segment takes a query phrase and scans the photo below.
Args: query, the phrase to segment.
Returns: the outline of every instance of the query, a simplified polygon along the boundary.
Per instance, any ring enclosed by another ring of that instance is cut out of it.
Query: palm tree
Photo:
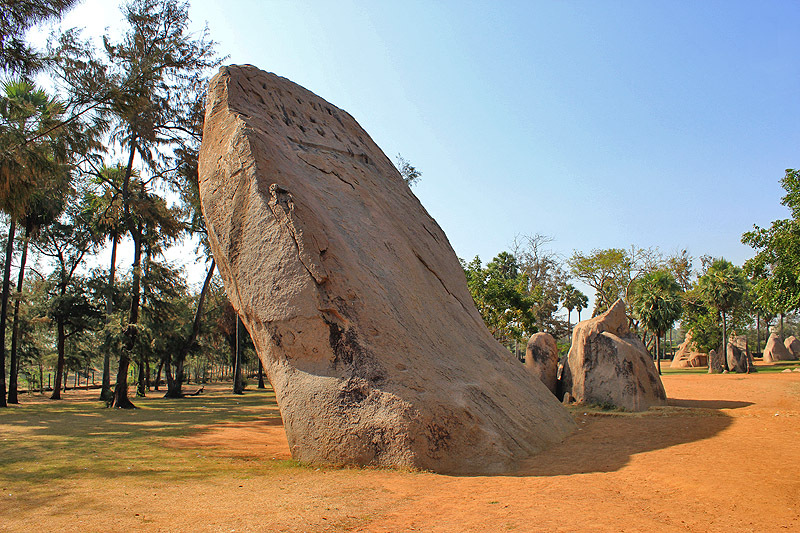
[[[562,291],[562,305],[568,310],[568,333],[570,340],[572,331],[570,320],[571,312],[572,310],[577,308],[579,316],[580,318],[580,311],[588,306],[588,298],[571,284],[566,284]]]
[[[17,379],[19,362],[18,351],[18,344],[20,333],[20,311],[21,297],[25,276],[25,270],[29,245],[32,237],[40,228],[54,223],[64,210],[66,203],[65,195],[69,188],[69,182],[70,176],[66,169],[61,169],[58,173],[51,175],[42,185],[33,192],[26,211],[21,220],[25,230],[22,247],[14,305],[10,359],[10,369],[8,393],[8,403],[18,403]]]
[[[6,406],[5,359],[5,333],[10,287],[10,274],[16,225],[26,214],[35,192],[45,186],[48,177],[64,172],[65,152],[60,144],[59,133],[54,130],[51,135],[40,135],[44,131],[49,131],[65,110],[63,104],[26,80],[14,80],[3,84],[3,95],[0,99],[0,210],[9,216],[10,220],[5,252],[5,261],[0,299],[0,406]],[[27,142],[34,137],[38,138],[36,142]]]
[[[671,273],[664,271],[655,271],[644,276],[636,284],[632,293],[632,312],[640,320],[640,324],[655,335],[657,365],[659,374],[661,374],[661,346],[660,342],[661,338],[682,315],[681,288]]]
[[[698,281],[698,287],[709,303],[713,307],[720,313],[722,320],[722,337],[723,351],[722,360],[725,371],[729,370],[727,362],[727,315],[733,308],[743,300],[746,289],[746,282],[742,270],[724,259],[715,259],[708,270]],[[712,373],[712,366],[709,360],[709,373]]]

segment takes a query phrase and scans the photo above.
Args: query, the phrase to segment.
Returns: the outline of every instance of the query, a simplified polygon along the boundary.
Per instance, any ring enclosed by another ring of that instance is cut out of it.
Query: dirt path
[[[421,473],[355,469],[276,468],[263,475],[240,474],[234,466],[244,461],[278,463],[289,456],[283,428],[270,422],[226,424],[203,428],[190,436],[166,441],[165,447],[231,461],[231,474],[195,479],[164,479],[155,483],[134,478],[98,483],[97,478],[71,479],[60,483],[60,498],[37,500],[34,492],[21,501],[18,513],[0,518],[0,530],[27,530],[36,525],[65,531],[107,530],[144,529],[155,531],[352,531],[375,532],[422,531],[800,531],[800,373],[749,375],[665,375],[664,382],[672,405],[640,416],[575,412],[580,429],[564,443],[532,459],[517,475],[460,477]]]

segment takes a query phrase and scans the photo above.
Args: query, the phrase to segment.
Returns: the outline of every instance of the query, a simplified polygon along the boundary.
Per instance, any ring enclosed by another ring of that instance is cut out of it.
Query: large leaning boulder
[[[692,338],[692,333],[690,329],[686,334],[685,340],[679,347],[670,365],[670,368],[687,368],[707,366],[708,362],[708,355],[699,351]]]
[[[526,347],[525,366],[537,379],[541,380],[554,395],[558,395],[557,384],[557,377],[559,357],[556,341],[550,333],[540,332],[532,335],[529,340]]]
[[[210,82],[200,158],[200,193],[211,246],[230,301],[244,321],[274,389],[293,457],[299,461],[417,468],[449,473],[493,473],[511,470],[522,460],[563,439],[575,427],[570,415],[548,390],[489,334],[472,302],[461,267],[443,231],[424,209],[391,162],[350,115],[293,82],[248,65],[224,67]]]
[[[568,392],[579,402],[612,405],[631,411],[642,411],[657,405],[666,405],[666,393],[650,354],[638,336],[629,330],[624,301],[618,300],[608,311],[596,317],[579,323],[574,330],[572,344],[563,370],[560,384],[562,392]]]
[[[778,333],[774,332],[770,334],[763,352],[763,362],[769,362],[788,361],[796,359],[787,348]]]
[[[727,362],[730,371],[740,373],[750,373],[756,371],[751,354],[747,345],[747,337],[743,335],[731,335],[727,347]]]

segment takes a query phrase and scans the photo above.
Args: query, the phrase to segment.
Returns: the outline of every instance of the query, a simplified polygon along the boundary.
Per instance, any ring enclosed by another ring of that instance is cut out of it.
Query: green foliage
[[[142,282],[143,291],[141,320],[137,337],[136,353],[138,357],[157,361],[164,360],[169,361],[180,349],[188,334],[192,318],[190,307],[192,300],[185,282],[185,272],[170,265],[150,260],[146,264]]]
[[[682,324],[685,329],[692,332],[692,339],[700,351],[707,353],[712,349],[718,350],[721,344],[722,332],[720,314],[707,300],[699,288],[695,287],[685,293],[682,318]]]
[[[59,176],[62,180],[68,173],[63,146],[59,146],[63,140],[55,131],[48,135],[42,135],[61,119],[65,109],[62,103],[25,80],[13,80],[2,85],[4,94],[0,99],[0,210],[19,220],[24,216],[33,198],[42,187],[46,187],[50,177]],[[28,141],[37,136],[36,141]]]
[[[526,283],[525,292],[530,298],[535,324],[535,331],[543,331],[552,334],[556,339],[567,335],[568,324],[556,316],[567,280],[567,276],[563,269],[560,257],[554,253],[546,249],[545,245],[552,240],[548,237],[537,234],[532,236],[526,235],[520,235],[516,237],[513,244],[512,251],[520,272],[524,276]]]
[[[621,298],[627,300],[632,284],[639,278],[647,273],[664,268],[664,261],[661,255],[656,249],[632,246],[627,250],[621,248],[597,249],[586,255],[576,251],[567,262],[572,275],[586,283],[596,291],[593,317],[606,311],[616,300]]]
[[[666,271],[656,271],[645,275],[634,284],[630,300],[631,300],[632,314],[638,320],[639,324],[658,337],[663,336],[682,315],[682,307],[681,288],[671,273]]]
[[[747,290],[747,282],[744,276],[742,269],[723,259],[716,259],[705,274],[698,279],[698,287],[708,303],[723,314],[729,312],[736,306],[744,302],[744,298]]]
[[[576,251],[567,263],[575,277],[583,281],[595,290],[595,307],[593,317],[607,310],[618,298],[623,297],[630,277],[630,272],[633,266],[629,256],[624,249],[614,248],[610,249],[595,249],[589,254],[583,254]]]
[[[580,311],[584,309],[588,306],[588,298],[571,284],[566,284],[562,292],[562,296],[563,307],[571,312],[574,309]]]
[[[405,183],[410,187],[416,184],[421,178],[422,172],[418,170],[399,154],[397,154],[396,159],[397,163],[397,167]]]
[[[686,293],[684,303],[683,326],[692,331],[693,339],[702,351],[718,350],[725,342],[726,329],[743,332],[750,322],[750,306],[747,298],[748,284],[742,269],[723,259],[716,259],[711,261],[706,271],[697,281],[694,287]]]
[[[512,339],[524,337],[536,332],[535,319],[533,312],[535,299],[527,293],[528,280],[526,276],[521,274],[515,258],[509,252],[502,252],[483,268],[480,258],[476,256],[470,263],[466,264],[462,261],[470,291],[477,308],[492,335],[501,342],[506,342]]]
[[[78,0],[19,0],[17,1],[4,1],[0,10],[0,65],[4,71],[25,74],[31,73],[42,67],[43,59],[25,42],[24,37],[27,31],[38,24],[47,20],[58,17],[78,3]]]
[[[786,193],[781,203],[789,208],[793,218],[774,221],[769,228],[756,227],[742,236],[742,242],[751,246],[757,251],[756,256],[746,262],[744,268],[753,280],[753,298],[755,307],[764,314],[774,316],[797,310],[800,306],[800,219],[800,171],[788,169],[781,183]]]

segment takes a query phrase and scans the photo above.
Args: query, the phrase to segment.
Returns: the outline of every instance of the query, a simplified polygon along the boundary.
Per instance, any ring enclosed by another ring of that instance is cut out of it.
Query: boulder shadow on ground
[[[515,475],[520,476],[553,476],[616,471],[625,466],[633,455],[650,451],[668,448],[713,437],[731,425],[732,417],[717,409],[733,409],[753,405],[748,402],[688,400],[669,400],[670,407],[654,408],[647,412],[639,414],[584,412],[579,410],[574,413],[578,429],[561,443],[527,460]]]
[[[707,400],[681,399],[669,398],[668,401],[669,406],[690,408],[713,409],[737,409],[747,407],[753,405],[753,402],[724,400]]]

